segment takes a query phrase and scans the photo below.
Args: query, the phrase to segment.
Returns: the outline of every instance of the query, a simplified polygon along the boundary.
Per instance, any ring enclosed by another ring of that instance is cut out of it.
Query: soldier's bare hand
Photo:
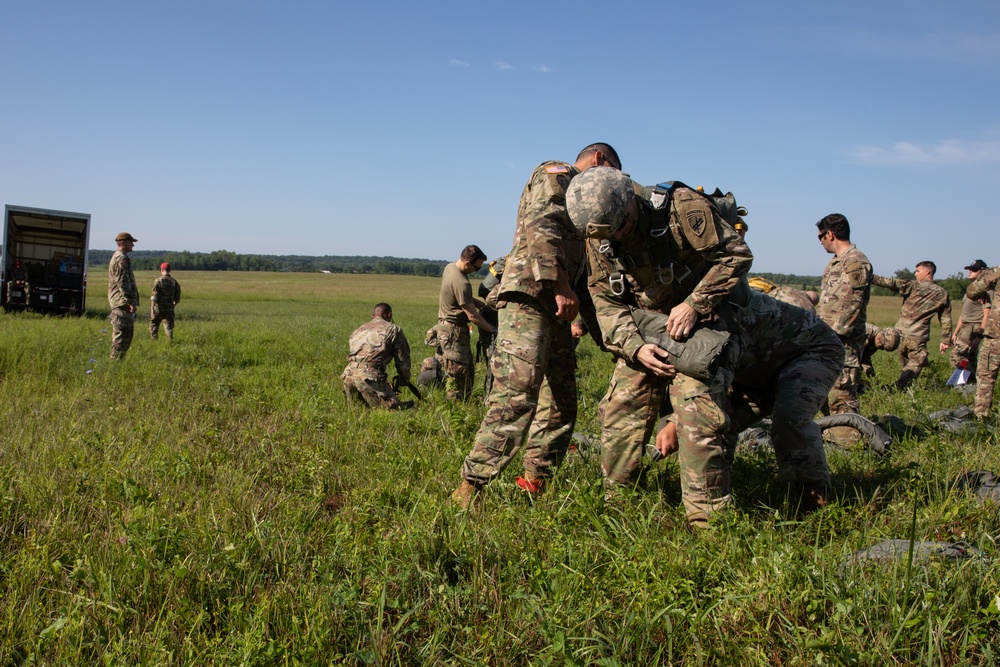
[[[942,342],[939,347],[939,350],[942,354],[951,347],[951,346]]]
[[[689,337],[698,318],[698,313],[687,302],[682,302],[673,308],[668,316],[667,325],[667,332],[670,337],[675,340],[683,340]]]
[[[671,421],[667,421],[664,427],[657,433],[655,443],[657,448],[664,457],[674,454],[678,451],[678,441],[677,437],[676,424]]]
[[[569,285],[569,282],[555,282],[554,287],[557,310],[556,314],[558,318],[568,322],[575,320],[579,312],[579,302],[578,298]]]
[[[642,346],[637,353],[636,359],[653,373],[658,376],[672,379],[676,374],[676,370],[673,365],[668,362],[668,352],[656,345],[650,343]]]

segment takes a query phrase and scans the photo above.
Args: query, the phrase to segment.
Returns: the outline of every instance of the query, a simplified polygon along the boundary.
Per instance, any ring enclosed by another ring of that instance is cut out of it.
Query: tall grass
[[[888,456],[830,450],[838,501],[816,514],[797,518],[768,452],[741,452],[733,472],[739,510],[707,535],[685,529],[675,460],[650,466],[640,488],[614,504],[604,502],[597,455],[585,450],[572,453],[548,492],[533,503],[513,484],[515,469],[487,488],[481,512],[456,514],[446,503],[482,415],[481,388],[468,404],[452,404],[434,390],[412,412],[377,412],[345,404],[339,379],[350,331],[369,318],[375,301],[388,300],[419,361],[424,331],[435,321],[438,284],[434,279],[337,275],[178,273],[184,289],[174,345],[149,340],[141,316],[132,349],[122,363],[108,361],[109,331],[96,289],[87,317],[73,319],[13,313],[0,318],[0,639],[0,664],[571,664],[575,665],[692,664],[996,664],[1000,620],[997,560],[998,510],[950,488],[955,476],[968,469],[1000,469],[994,420],[964,436],[935,430],[921,417],[930,410],[972,402],[941,387],[950,369],[940,354],[911,391],[893,394],[879,386],[862,398],[865,414],[895,414],[924,432],[896,440]],[[851,564],[850,553],[884,538],[908,538],[970,542],[986,553],[988,561]],[[579,350],[581,430],[597,433],[596,409],[613,364],[586,340]],[[894,323],[899,299],[873,299],[873,321]],[[879,383],[890,383],[899,371],[893,354],[876,355]],[[154,275],[143,273],[138,282],[146,296]]]

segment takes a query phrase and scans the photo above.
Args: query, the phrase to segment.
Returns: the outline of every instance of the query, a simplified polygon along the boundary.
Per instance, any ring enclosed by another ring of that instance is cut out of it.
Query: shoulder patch
[[[689,210],[687,213],[687,224],[690,230],[695,234],[700,237],[704,234],[707,224],[704,213],[699,210]]]
[[[546,173],[553,174],[567,174],[570,168],[565,165],[551,165],[545,168]]]

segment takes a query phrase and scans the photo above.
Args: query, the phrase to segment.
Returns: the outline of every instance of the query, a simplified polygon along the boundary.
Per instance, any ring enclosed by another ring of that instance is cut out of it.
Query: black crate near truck
[[[0,268],[0,300],[5,310],[27,309],[45,312],[65,313],[79,315],[83,313],[86,305],[87,259],[89,245],[90,215],[86,214],[19,206],[7,205],[5,209]]]

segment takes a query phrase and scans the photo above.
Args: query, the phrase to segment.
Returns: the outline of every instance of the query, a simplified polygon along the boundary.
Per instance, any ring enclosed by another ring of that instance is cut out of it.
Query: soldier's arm
[[[393,345],[393,351],[396,374],[406,382],[410,382],[411,372],[411,361],[409,344],[402,330],[398,328]]]
[[[684,302],[700,315],[706,315],[725,299],[740,280],[746,276],[752,264],[753,256],[747,244],[731,226],[716,215],[706,201],[699,195],[683,188],[675,194],[676,214],[686,242],[711,266]]]
[[[990,290],[995,290],[999,275],[993,268],[985,271],[979,276],[967,287],[966,296],[971,299],[980,300],[989,297]]]
[[[109,303],[112,308],[121,308],[130,306],[128,298],[125,294],[123,289],[124,277],[124,270],[121,262],[116,259],[112,261],[109,267],[110,280],[109,283]]]
[[[179,282],[175,282],[175,292],[173,301],[175,305],[181,300],[181,288]]]
[[[939,320],[941,324],[941,345],[946,349],[951,346],[952,334],[952,318],[950,297],[946,293],[944,302],[938,313]]]
[[[567,165],[552,164],[540,166],[532,175],[530,186],[530,198],[521,214],[525,216],[524,225],[526,237],[528,267],[535,281],[548,281],[568,284],[570,280],[563,243],[567,228],[570,224],[565,205],[565,190],[575,170]]]
[[[865,298],[872,280],[872,273],[870,267],[865,262],[861,262],[854,259],[848,259],[844,266],[844,270],[851,292],[847,295],[847,301],[834,329],[839,336],[847,336],[855,329],[861,316],[862,309],[865,303]]]
[[[872,281],[873,285],[885,288],[897,293],[901,290],[897,284],[897,279],[874,275]]]
[[[462,307],[471,322],[481,329],[490,333],[496,333],[496,328],[485,319],[473,305],[465,304]]]

